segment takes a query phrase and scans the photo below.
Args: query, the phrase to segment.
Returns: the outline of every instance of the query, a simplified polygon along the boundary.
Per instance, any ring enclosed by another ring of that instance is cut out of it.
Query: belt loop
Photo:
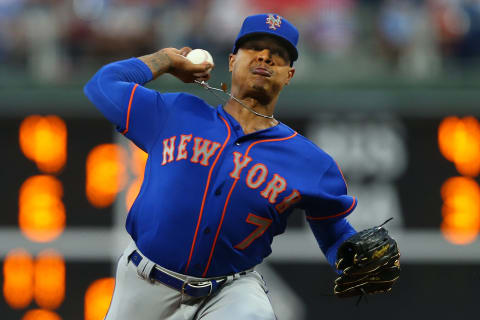
[[[184,281],[181,288],[181,294],[183,295],[185,292],[185,288],[187,284],[187,283],[188,282]]]
[[[181,300],[183,301],[184,298],[186,293],[185,294],[185,289],[188,284],[188,282],[189,281],[185,280],[182,285],[181,288],[180,292],[181,294]]]
[[[155,282],[150,277],[152,271],[155,266],[155,264],[151,261],[145,257],[143,257],[143,258],[139,263],[137,267],[137,273],[142,279],[147,280],[151,282]]]
[[[212,293],[213,289],[213,281],[216,281],[214,280],[213,280],[209,282],[210,288],[208,295],[209,297]]]

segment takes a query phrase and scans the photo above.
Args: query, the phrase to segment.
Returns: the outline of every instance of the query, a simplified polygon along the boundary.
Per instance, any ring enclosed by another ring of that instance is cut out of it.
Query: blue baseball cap
[[[237,52],[243,41],[251,36],[265,34],[274,36],[280,39],[285,44],[290,56],[292,66],[294,61],[297,60],[298,56],[297,46],[299,35],[297,28],[284,18],[276,14],[259,14],[257,15],[248,16],[243,23],[240,31],[235,41],[233,49],[234,54]]]

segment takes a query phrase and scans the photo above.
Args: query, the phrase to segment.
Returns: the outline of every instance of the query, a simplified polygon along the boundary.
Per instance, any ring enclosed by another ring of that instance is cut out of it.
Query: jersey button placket
[[[208,213],[208,222],[206,218],[202,224],[202,234],[199,238],[202,244],[201,245],[202,251],[206,253],[204,258],[208,261],[201,267],[205,268],[207,266],[210,253],[214,245],[214,240],[220,226],[220,235],[223,228],[220,224],[222,219],[222,215],[227,197],[232,186],[235,180],[229,176],[234,167],[233,160],[233,152],[245,147],[243,143],[237,141],[227,147],[216,167],[218,171],[216,174],[216,183],[213,184],[210,193],[211,196],[207,198],[205,205],[205,213]],[[214,250],[211,263],[215,263],[215,252]],[[219,237],[215,246],[217,246],[221,238]],[[228,206],[225,215],[228,216]],[[196,253],[199,254],[200,250]]]
[[[226,193],[223,190],[229,190],[231,184],[230,179],[225,180],[229,173],[230,169],[226,164],[230,161],[229,158],[233,158],[232,151],[228,152],[228,146],[221,156],[215,168],[216,172],[212,174],[211,185],[209,189],[209,195],[205,201],[204,216],[201,223],[195,251],[193,255],[196,262],[194,266],[195,270],[203,272],[204,268],[207,266],[209,254],[212,247],[213,243],[221,217],[224,205]],[[199,265],[201,269],[197,269]]]
[[[222,194],[222,190],[225,182],[223,182],[217,187],[216,188],[214,194],[214,195],[218,197],[219,196]]]

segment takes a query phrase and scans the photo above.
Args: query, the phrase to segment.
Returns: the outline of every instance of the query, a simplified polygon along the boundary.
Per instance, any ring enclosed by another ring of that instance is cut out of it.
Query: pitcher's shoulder
[[[292,144],[294,144],[294,147],[297,152],[302,154],[306,157],[314,161],[320,161],[318,160],[326,161],[324,160],[330,161],[334,161],[332,157],[324,150],[308,138],[299,133],[298,132],[292,140]],[[288,128],[293,132],[294,130],[289,127],[285,125]]]

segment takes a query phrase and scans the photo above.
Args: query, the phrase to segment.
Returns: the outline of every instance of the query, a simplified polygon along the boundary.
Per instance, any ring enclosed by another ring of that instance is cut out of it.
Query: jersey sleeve
[[[309,225],[321,249],[330,265],[339,273],[335,266],[335,263],[338,249],[344,241],[356,233],[356,231],[345,218],[338,218],[340,219],[313,220],[309,220]]]
[[[167,120],[174,106],[178,94],[163,94],[142,86],[153,78],[152,74],[149,68],[140,60],[136,58],[120,61],[109,64],[100,69],[84,87],[84,92],[89,99],[102,113],[106,118],[116,126],[117,130],[131,140],[144,151],[148,152],[155,141],[164,124]]]
[[[135,143],[139,147],[146,152],[150,151],[152,146],[163,128],[166,121],[168,120],[179,94],[175,93],[169,93],[161,94],[158,92],[135,84],[132,86],[127,108],[124,109],[121,122],[117,126],[117,130]]]
[[[308,221],[316,221],[336,219],[340,219],[345,217],[351,213],[355,208],[357,204],[357,198],[347,195],[347,186],[343,174],[335,161],[331,158],[331,163],[321,176],[316,185],[314,191],[308,195],[304,208],[306,213],[306,217]]]

